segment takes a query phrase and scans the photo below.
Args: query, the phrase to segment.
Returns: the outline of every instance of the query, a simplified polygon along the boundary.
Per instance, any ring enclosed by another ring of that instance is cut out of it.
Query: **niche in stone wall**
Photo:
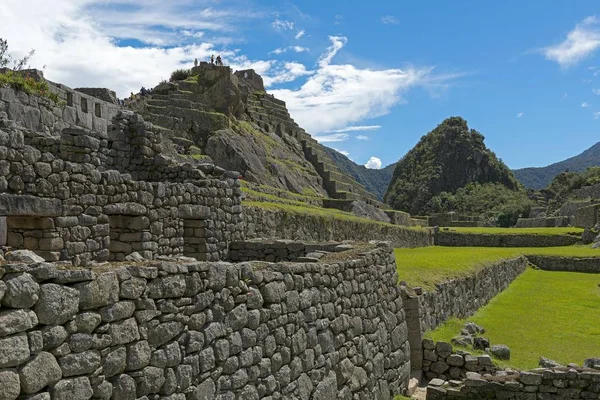
[[[95,105],[95,116],[99,118],[103,117],[102,116],[101,108],[102,110],[101,104],[97,103]]]
[[[206,236],[206,226],[207,222],[203,220],[193,219],[183,219],[184,231],[184,242],[183,255],[187,257],[191,257],[201,261],[206,261],[207,257]]]
[[[47,261],[58,261],[61,255],[61,251],[64,247],[64,242],[56,228],[53,218],[47,217],[23,216],[5,216],[6,230],[6,245],[16,249],[25,249],[33,251]]]
[[[81,98],[81,109],[83,113],[88,113],[88,104],[87,99],[83,98]]]
[[[109,215],[110,237],[110,242],[109,249],[110,253],[109,260],[122,261],[128,255],[136,251],[145,258],[149,259],[153,259],[153,250],[156,250],[157,244],[152,241],[152,235],[150,231],[150,225],[148,217],[144,216]]]
[[[67,106],[73,107],[73,93],[67,92]]]

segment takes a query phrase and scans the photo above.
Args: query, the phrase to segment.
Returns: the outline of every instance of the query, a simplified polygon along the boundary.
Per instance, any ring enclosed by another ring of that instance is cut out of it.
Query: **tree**
[[[14,61],[12,57],[8,52],[8,40],[0,38],[0,68],[3,68],[10,64],[11,60],[13,60],[13,69],[15,71],[19,71],[24,70],[25,66],[29,67],[28,64],[29,61],[34,54],[36,50],[31,50],[28,54],[21,59]]]

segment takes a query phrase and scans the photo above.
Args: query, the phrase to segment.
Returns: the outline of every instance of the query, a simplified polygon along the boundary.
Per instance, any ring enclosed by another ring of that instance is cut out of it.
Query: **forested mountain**
[[[417,145],[406,154],[396,165],[391,182],[383,200],[395,209],[410,212],[413,216],[426,212],[429,202],[440,193],[453,193],[471,183],[499,183],[511,190],[518,190],[520,185],[508,167],[491,151],[484,145],[484,136],[473,129],[469,129],[466,121],[459,117],[452,117],[445,120],[433,130],[421,138]]]
[[[534,168],[536,167],[529,168],[517,169],[513,171],[516,177],[525,187],[535,189],[541,189],[546,188],[557,175],[568,170],[572,172],[583,172],[589,167],[600,166],[600,141],[580,154],[565,160],[544,167]]]

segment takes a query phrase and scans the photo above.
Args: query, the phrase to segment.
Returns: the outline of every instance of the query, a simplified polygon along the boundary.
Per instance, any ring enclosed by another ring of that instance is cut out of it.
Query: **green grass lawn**
[[[446,229],[460,233],[490,234],[511,234],[515,235],[519,234],[544,235],[557,235],[568,234],[581,235],[583,231],[583,228],[571,227],[541,228],[511,228],[489,227],[450,227]],[[439,228],[443,230],[444,228]]]
[[[581,365],[586,357],[600,357],[600,275],[579,273],[540,271],[529,268],[504,291],[491,300],[489,304],[482,308],[472,317],[468,319],[486,328],[485,336],[490,339],[491,344],[505,344],[511,348],[511,360],[505,364],[522,369],[529,369],[537,367],[540,355],[564,364],[573,362]],[[459,333],[466,320],[453,319],[425,336],[437,341],[441,340],[448,341]]]
[[[413,287],[420,286],[427,289],[435,289],[435,284],[453,278],[466,276],[485,267],[485,266],[503,259],[507,259],[529,254],[542,255],[550,255],[574,257],[600,257],[600,249],[593,249],[587,246],[576,246],[570,246],[531,248],[469,247],[450,247],[434,246],[428,247],[395,249],[395,255],[399,279],[405,281]]]

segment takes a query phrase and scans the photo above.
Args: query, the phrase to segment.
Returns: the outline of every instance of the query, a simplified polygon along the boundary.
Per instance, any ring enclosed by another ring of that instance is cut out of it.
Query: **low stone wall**
[[[423,335],[426,331],[434,329],[451,317],[465,318],[473,314],[503,290],[527,268],[527,260],[524,256],[513,259],[504,260],[486,267],[474,274],[466,277],[447,281],[437,285],[436,290],[417,294],[404,288],[403,293],[403,299],[409,333],[408,337],[411,347],[411,361],[413,370],[420,370],[422,366],[422,343]]]
[[[442,246],[449,246],[466,247],[470,246],[477,247],[548,247],[572,245],[580,242],[581,238],[576,236],[568,235],[550,235],[538,234],[534,235],[520,234],[473,234],[439,230],[435,236],[435,245]]]
[[[600,199],[600,183],[594,185],[586,186],[582,187],[574,192],[574,196],[581,199],[591,198],[594,199]]]
[[[319,257],[331,252],[339,252],[353,248],[352,246],[338,242],[320,243],[315,242],[311,243],[307,242],[287,240],[249,240],[247,241],[238,241],[230,243],[229,257],[229,261],[237,262],[242,261],[292,262],[297,261],[315,261],[306,256],[316,252]]]
[[[453,386],[447,382],[436,386],[431,384],[427,388],[427,400],[439,400],[460,398],[477,400],[484,399],[512,399],[535,400],[584,399],[598,399],[600,392],[600,370],[558,368],[556,369],[536,369],[529,372],[520,372],[503,376],[483,377],[477,374],[472,375],[459,385]]]
[[[552,217],[530,218],[518,218],[515,228],[525,228],[548,227],[567,227],[573,225],[574,221],[574,216],[561,216],[559,217]]]
[[[553,271],[579,272],[588,273],[600,273],[600,251],[598,251],[598,257],[569,257],[528,255],[527,257],[529,261],[540,269],[544,270]]]
[[[409,229],[405,227],[376,223],[339,219],[307,214],[297,214],[283,211],[252,206],[243,206],[246,226],[246,238],[276,238],[317,242],[328,241],[340,241],[349,240],[362,241],[379,240],[391,242],[394,247],[421,247],[433,244],[433,234],[427,229]]]
[[[179,400],[285,398],[330,400],[336,398],[388,399],[406,390],[410,371],[406,326],[392,249],[381,246],[356,259],[326,265],[318,264],[212,263],[202,262],[180,263],[157,262],[111,268],[109,263],[96,272],[48,264],[34,265],[6,265],[0,268],[0,398],[10,400],[19,398],[68,400],[88,398],[130,400],[141,398]]]
[[[492,373],[496,372],[498,369],[489,355],[472,355],[461,351],[457,353],[449,343],[441,342],[436,343],[427,339],[423,339],[423,371],[428,380],[435,379],[447,380],[454,379],[463,379],[467,377],[467,372]]]

